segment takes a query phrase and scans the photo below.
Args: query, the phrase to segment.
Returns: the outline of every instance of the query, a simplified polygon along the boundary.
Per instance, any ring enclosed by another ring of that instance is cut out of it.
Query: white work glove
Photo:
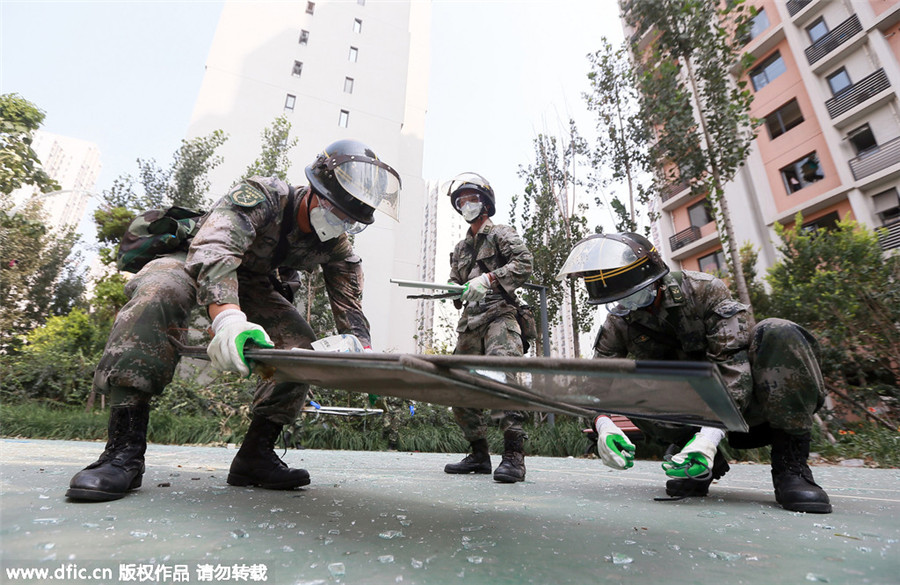
[[[695,479],[706,479],[711,474],[715,455],[719,443],[726,434],[723,430],[711,427],[701,427],[700,431],[684,446],[680,452],[661,464],[668,477]]]
[[[485,273],[468,281],[464,286],[465,287],[461,295],[461,300],[465,302],[477,302],[485,298],[491,289],[491,280],[489,274]]]
[[[243,355],[245,343],[250,340],[263,347],[274,347],[273,343],[262,327],[248,321],[245,314],[237,309],[227,309],[216,316],[211,326],[214,336],[207,348],[207,353],[214,367],[219,370],[236,372],[245,377],[249,377],[250,370]]]
[[[609,467],[620,470],[631,468],[634,464],[635,446],[618,426],[607,416],[601,415],[594,419],[594,427],[598,434],[598,453],[602,462]]]

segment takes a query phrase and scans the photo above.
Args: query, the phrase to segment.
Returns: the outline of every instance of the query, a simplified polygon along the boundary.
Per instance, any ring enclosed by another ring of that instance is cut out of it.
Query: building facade
[[[753,243],[759,251],[758,269],[761,273],[777,260],[773,242],[777,241],[775,222],[792,227],[797,213],[801,213],[803,227],[830,227],[839,219],[853,219],[873,228],[885,227],[879,240],[886,252],[900,248],[900,102],[900,0],[755,0],[748,3],[758,8],[744,50],[756,59],[744,78],[754,95],[750,115],[763,121],[746,164],[725,190],[738,244]],[[653,231],[664,257],[685,269],[711,271],[726,270],[720,237],[705,204],[705,196],[693,194],[685,183],[664,186],[655,205],[661,216]]]
[[[20,205],[33,198],[37,197],[42,200],[46,224],[55,229],[77,228],[84,217],[88,202],[92,195],[101,169],[100,151],[95,143],[38,130],[33,135],[32,147],[42,164],[43,170],[60,185],[59,190],[48,194],[43,194],[34,186],[23,187],[12,192],[11,196],[16,205]]]
[[[363,141],[401,174],[402,183],[399,223],[379,213],[374,224],[355,237],[355,247],[362,258],[366,279],[363,307],[371,323],[375,351],[414,352],[417,332],[416,305],[390,283],[390,278],[423,279],[420,249],[426,187],[421,175],[429,65],[430,2],[407,0],[385,2],[343,1],[226,2],[211,47],[202,84],[187,134],[189,138],[204,136],[222,129],[229,137],[219,152],[225,161],[210,174],[212,197],[222,196],[260,154],[262,133],[278,116],[286,115],[298,145],[290,151],[289,182],[305,185],[304,169],[327,144],[344,138]]]

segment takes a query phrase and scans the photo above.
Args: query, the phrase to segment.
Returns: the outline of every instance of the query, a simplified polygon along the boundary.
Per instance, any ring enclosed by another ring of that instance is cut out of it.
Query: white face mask
[[[327,215],[332,215],[321,206],[318,206],[309,211],[310,224],[321,241],[324,242],[339,237],[345,230],[341,221],[336,217],[332,222]]]
[[[481,215],[483,210],[483,204],[479,201],[477,202],[468,202],[463,205],[460,210],[462,216],[467,223],[471,223]]]
[[[622,316],[626,315],[632,311],[648,306],[653,302],[657,295],[657,291],[655,286],[648,286],[614,303],[606,304],[610,313],[617,316]]]

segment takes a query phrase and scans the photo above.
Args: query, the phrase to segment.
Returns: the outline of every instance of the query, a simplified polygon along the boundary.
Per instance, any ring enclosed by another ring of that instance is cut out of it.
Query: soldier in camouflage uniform
[[[184,340],[191,309],[198,304],[207,307],[214,336],[207,349],[213,368],[249,376],[250,370],[242,355],[245,342],[251,340],[264,347],[309,348],[316,337],[310,326],[276,288],[278,269],[322,270],[338,331],[356,335],[365,347],[370,345],[369,325],[361,307],[363,276],[360,258],[353,251],[347,233],[357,233],[373,222],[375,207],[395,216],[400,180],[398,174],[361,143],[347,139],[328,146],[305,171],[311,187],[295,187],[275,178],[252,177],[236,186],[204,216],[187,252],[174,253],[150,260],[126,286],[129,301],[118,314],[93,380],[97,390],[111,396],[108,444],[100,459],[74,476],[66,495],[74,500],[111,501],[142,485],[150,397],[162,392],[172,378],[180,356],[166,337],[171,334]],[[274,452],[274,443],[284,424],[292,423],[304,405],[307,384],[261,382],[253,398],[251,426],[226,478],[230,485],[256,485],[269,489],[290,489],[310,483],[306,470],[289,468]]]
[[[770,317],[751,327],[746,306],[734,300],[724,282],[708,274],[694,271],[670,272],[651,243],[639,234],[598,234],[577,243],[558,276],[583,277],[591,304],[606,304],[610,312],[594,343],[595,358],[630,358],[640,360],[684,360],[714,362],[730,394],[750,427],[750,433],[728,433],[730,446],[747,449],[771,444],[772,474],[776,501],[787,510],[828,514],[833,509],[824,490],[816,484],[807,463],[813,418],[824,402],[824,382],[820,371],[818,342],[797,323]],[[726,432],[712,427],[694,428],[635,420],[644,434],[664,444],[673,443],[675,454],[662,464],[669,478],[665,490],[672,497],[705,496],[712,481],[724,475],[730,467],[717,448]],[[600,415],[594,422],[599,435],[598,450],[605,465],[619,469],[631,468],[635,447],[607,416]]]
[[[527,280],[532,272],[532,255],[513,228],[495,224],[488,218],[495,213],[495,198],[493,190],[484,178],[474,173],[465,173],[452,180],[447,189],[453,207],[470,225],[465,239],[457,244],[451,255],[450,282],[466,286],[456,308],[465,306],[457,327],[458,339],[454,354],[508,356],[523,356],[523,343],[517,317],[515,290]],[[486,435],[485,413],[478,409],[453,407],[454,416],[473,450],[461,462],[445,466],[445,473],[458,474],[476,473],[487,474],[492,470]],[[523,481],[525,476],[523,414],[516,411],[503,412],[504,453],[500,464],[493,474],[494,481],[506,483]],[[501,413],[491,413],[499,418]]]

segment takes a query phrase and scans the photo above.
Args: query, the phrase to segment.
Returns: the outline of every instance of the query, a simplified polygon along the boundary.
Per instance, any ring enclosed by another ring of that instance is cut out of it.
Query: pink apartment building
[[[754,94],[751,116],[763,120],[747,163],[726,190],[738,243],[752,242],[760,251],[758,270],[762,272],[776,261],[774,224],[793,225],[796,213],[802,212],[804,226],[828,228],[839,218],[851,218],[871,227],[885,227],[879,241],[886,253],[900,249],[900,71],[900,0],[752,0],[758,9],[745,50],[757,59],[746,77]],[[684,269],[709,271],[726,268],[717,229],[704,205],[704,196],[692,195],[686,185],[672,185],[663,189],[656,204],[661,216],[654,228],[657,246],[668,260]]]

